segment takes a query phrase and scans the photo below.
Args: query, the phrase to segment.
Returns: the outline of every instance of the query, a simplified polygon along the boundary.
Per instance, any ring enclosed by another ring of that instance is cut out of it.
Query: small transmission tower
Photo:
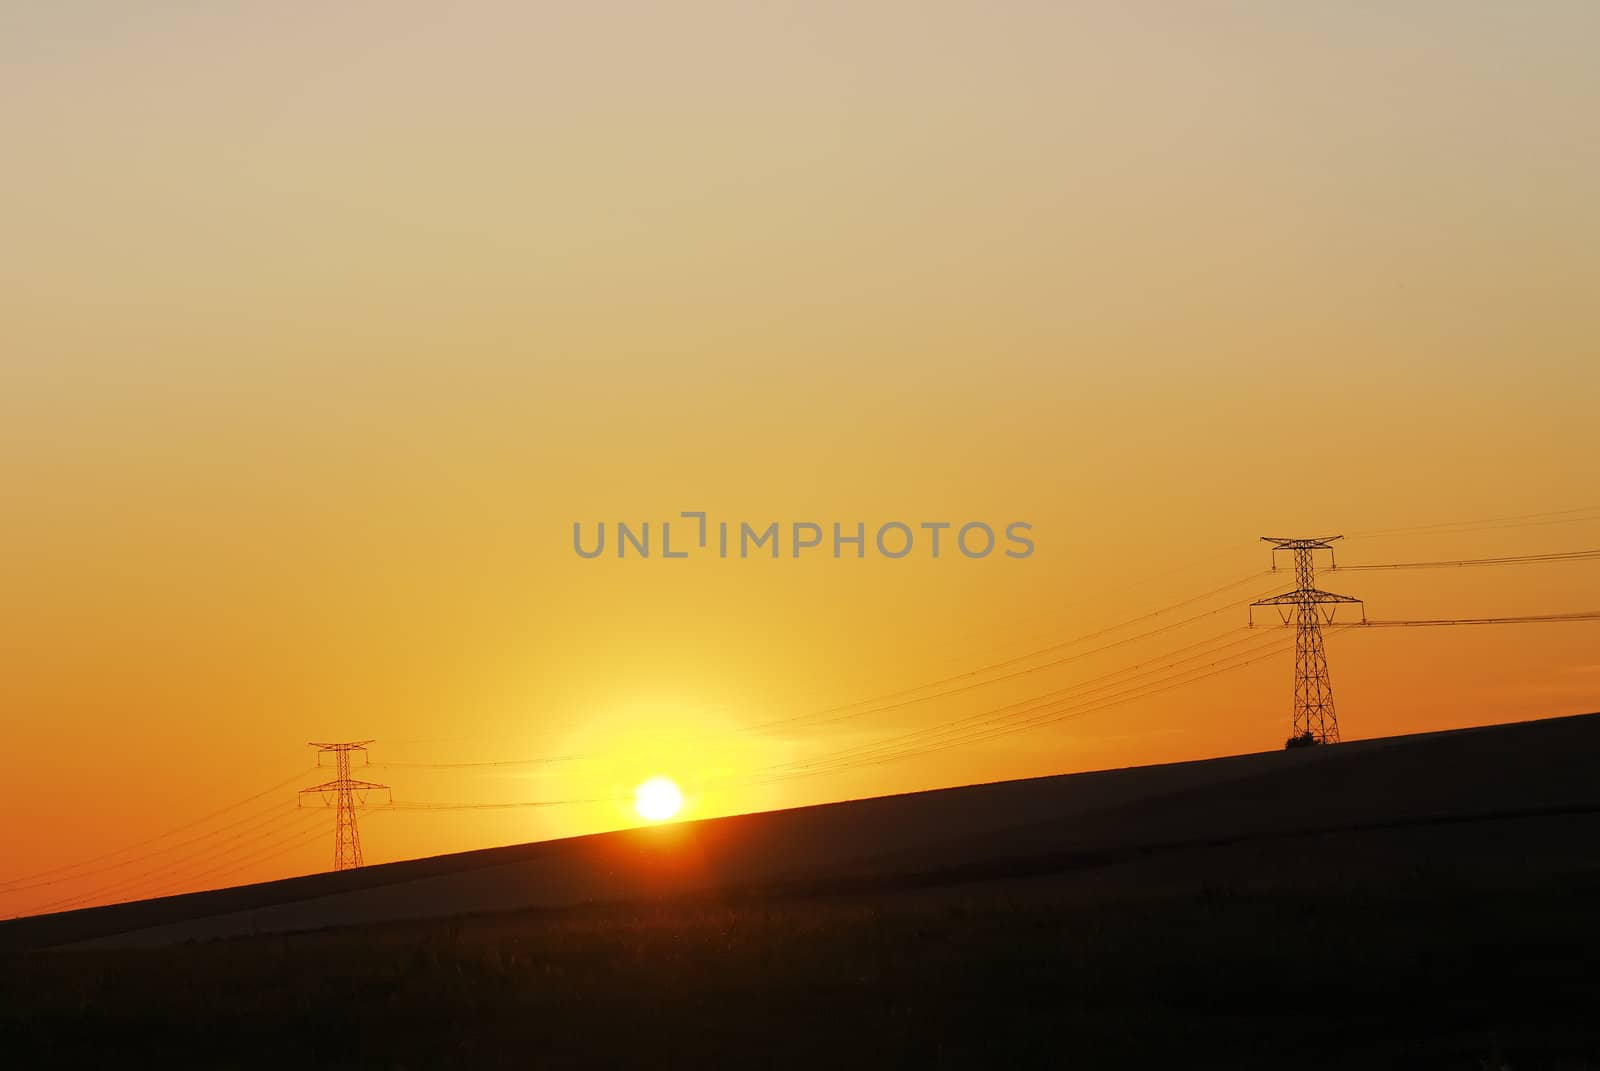
[[[1313,538],[1261,537],[1262,541],[1273,544],[1273,567],[1276,571],[1278,551],[1294,552],[1295,590],[1252,602],[1249,607],[1277,606],[1286,625],[1293,616],[1296,632],[1295,682],[1292,733],[1286,747],[1339,742],[1339,733],[1321,626],[1332,623],[1337,604],[1361,604],[1362,620],[1366,620],[1363,600],[1316,589],[1313,554],[1321,549],[1333,553],[1332,544],[1344,536]],[[1253,612],[1249,621],[1253,628]]]
[[[321,795],[325,806],[334,805],[336,812],[334,871],[357,868],[363,865],[356,811],[357,802],[365,803],[368,792],[379,790],[389,792],[389,786],[351,778],[351,752],[358,751],[366,758],[366,748],[372,739],[352,742],[332,743],[311,742],[308,746],[318,749],[318,765],[322,766],[322,754],[332,752],[335,757],[336,779],[300,790],[300,794],[317,793]]]

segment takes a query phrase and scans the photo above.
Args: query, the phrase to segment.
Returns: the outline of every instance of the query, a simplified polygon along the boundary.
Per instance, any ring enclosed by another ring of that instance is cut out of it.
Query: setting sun
[[[681,808],[683,800],[681,791],[673,781],[664,777],[653,777],[639,785],[635,793],[636,810],[641,817],[651,821],[663,821],[676,815]]]

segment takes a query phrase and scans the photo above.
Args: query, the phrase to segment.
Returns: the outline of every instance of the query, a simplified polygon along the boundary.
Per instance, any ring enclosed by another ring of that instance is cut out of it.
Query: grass
[[[653,1066],[890,1067],[1032,1066],[1600,1068],[1600,935],[1593,890],[1560,887],[1512,893],[1416,892],[1406,896],[1209,893],[1096,908],[1013,901],[977,885],[931,896],[660,904],[645,908],[532,913],[215,942],[149,950],[58,950],[23,954],[0,965],[0,1050],[22,1059],[11,1066],[81,1062],[110,1051],[134,1066],[161,1060],[215,1067]]]

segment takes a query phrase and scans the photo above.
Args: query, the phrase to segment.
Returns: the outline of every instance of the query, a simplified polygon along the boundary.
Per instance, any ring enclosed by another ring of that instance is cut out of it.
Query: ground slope
[[[1425,869],[1478,888],[1509,888],[1535,881],[1587,882],[1595,872],[1600,789],[1593,762],[1600,753],[1600,714],[1168,765],[999,783],[492,849],[0,924],[0,951],[88,941],[134,945],[522,910],[706,896],[735,897],[888,892],[983,882],[1010,882],[1016,896],[1087,902],[1200,888],[1375,887]]]

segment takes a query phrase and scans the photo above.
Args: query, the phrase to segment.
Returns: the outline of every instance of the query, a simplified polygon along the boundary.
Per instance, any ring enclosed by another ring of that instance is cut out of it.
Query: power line
[[[911,688],[809,714],[777,719],[747,727],[746,731],[759,731],[805,722],[819,725],[879,713],[1021,677],[1074,662],[1144,639],[1159,635],[1232,609],[1239,604],[1233,603],[1094,648],[982,681],[972,682],[972,678],[1078,645],[1232,590],[1266,575],[1258,572],[1238,579],[1211,591],[1176,602],[1160,609],[1050,646]],[[958,687],[899,702],[886,702],[958,682],[967,682]]]
[[[816,759],[770,767],[768,781],[782,779],[792,773],[810,773],[805,768],[826,760],[834,769],[848,763],[857,755],[875,764],[892,757],[892,750],[913,741],[936,742],[935,750],[1036,727],[1040,717],[1055,719],[1063,708],[1044,701],[1074,693],[1080,693],[1079,704],[1087,697],[1117,684],[1101,684],[1098,688],[1086,686],[1124,676],[1124,683],[1155,672],[1164,672],[1180,664],[1248,642],[1252,637],[1246,636],[1153,669],[1141,669],[1143,662],[1073,685],[935,726],[921,729],[882,741],[873,742]],[[1024,676],[1169,631],[1247,603],[1241,600],[1098,648],[986,681],[971,683],[935,694],[865,710],[851,710],[851,705],[834,709],[845,712],[827,721],[879,713],[936,698],[973,690],[978,687]],[[1245,667],[1269,656],[1268,649],[1278,645],[1270,640],[1252,650],[1220,660],[1198,673],[1191,670],[1119,692],[1095,701],[1095,710],[1137,700],[1147,694],[1156,694],[1221,673]],[[395,802],[394,810],[496,810],[619,802],[623,798],[602,796],[485,803]],[[1108,633],[1132,623],[1224,592],[1263,575],[1257,573],[1210,592],[1187,599],[1149,615],[1080,637],[1068,644]],[[1184,652],[1216,644],[1216,640],[1228,638],[1229,632],[1186,645],[1148,661],[1154,662]],[[1013,727],[1004,725],[1002,718],[1031,715],[1030,720]],[[889,695],[912,695],[933,685],[925,685]],[[960,680],[983,671],[979,669],[934,684]],[[971,739],[952,735],[968,733]],[[762,723],[764,728],[775,723]],[[783,719],[787,723],[798,719]]]
[[[35,906],[32,910],[39,912],[68,909],[111,894],[139,888],[200,862],[225,856],[240,847],[258,841],[263,834],[259,831],[276,823],[297,821],[301,812],[281,808],[260,816],[252,825],[221,842],[165,862],[156,867],[123,877],[83,893],[60,898]]]
[[[1556,511],[1548,511],[1415,526],[1356,531],[1349,534],[1355,537],[1373,537],[1419,533],[1457,534],[1452,528],[1463,533],[1490,530],[1600,521],[1600,505]],[[1504,523],[1526,521],[1526,524]]]
[[[1132,702],[1252,664],[1286,649],[1279,641],[1269,639],[1253,649],[1227,656],[1204,667],[1194,668],[1090,700],[1087,696],[1118,684],[1063,690],[1085,693],[1071,702],[1047,701],[1063,689],[942,723],[821,756],[768,767],[770,775],[758,783],[771,783],[791,777],[838,771],[860,765],[873,765],[985,741]],[[1179,663],[1195,660],[1194,656],[1133,673],[1126,669],[1091,680],[1127,675],[1129,680],[1167,671]],[[1249,635],[1201,655],[1210,654],[1259,638]]]
[[[21,883],[71,870],[77,870],[160,841],[204,824],[215,818],[256,801],[284,788],[305,776],[312,768],[308,767],[253,795],[228,805],[162,833],[89,858],[12,878],[0,883],[0,893],[20,890],[13,887]]]
[[[838,772],[860,765],[878,765],[984,742],[1014,733],[1025,732],[1141,700],[1250,666],[1283,653],[1289,646],[1279,642],[1271,642],[1203,669],[1191,670],[1088,703],[1046,704],[1031,711],[1025,710],[1016,713],[1030,716],[1020,721],[1007,722],[1002,718],[992,718],[989,725],[976,725],[955,736],[946,730],[931,734],[925,742],[905,741],[917,746],[907,747],[895,737],[877,754],[848,756],[836,762],[829,762],[829,755],[793,770],[758,783],[770,783],[791,778]]]
[[[1116,684],[1084,689],[1089,684],[1125,676],[1129,681],[1238,646],[1239,639],[1216,646],[1223,634],[1180,647],[1152,661],[1199,648],[1213,648],[1151,669],[1140,669],[1139,663],[1076,685],[938,725],[797,762],[777,765],[751,776],[712,785],[711,789],[767,784],[899,761],[1029,731],[1144,699],[1251,666],[1286,651],[1288,645],[1272,642],[1216,660],[1207,666],[1187,670],[1093,699],[1088,697]],[[625,796],[594,797],[494,803],[450,803],[398,802],[376,810],[423,811],[500,810],[623,802]],[[268,861],[316,839],[321,833],[283,830],[277,838],[259,843],[249,855],[185,879],[185,885],[219,872],[233,873],[253,863]],[[1368,627],[1450,624],[1487,624],[1600,619],[1600,610],[1575,614],[1427,621],[1370,621]],[[135,889],[142,883],[126,879],[110,888]],[[1364,627],[1353,622],[1335,625],[1332,632]],[[1081,692],[1072,702],[1056,698],[1068,692]],[[109,889],[74,898],[81,902]]]
[[[1581,621],[1600,620],[1600,609],[1567,613],[1471,618],[1396,620],[1370,620],[1361,623],[1355,627],[1424,627],[1478,625],[1501,625],[1535,623],[1557,623]]]
[[[1137,664],[1065,687],[1036,695],[929,727],[908,731],[893,737],[889,741],[914,740],[928,736],[966,730],[1036,710],[1040,705],[1073,697],[1078,701],[1089,695],[1112,688],[1124,687],[1138,678],[1166,672],[1177,665],[1214,655],[1233,647],[1258,640],[1258,635],[1247,633],[1241,635],[1231,632],[1182,647],[1149,660],[1155,664],[1184,651],[1199,647],[1209,648],[1198,653],[1171,660],[1164,665]],[[840,759],[853,753],[876,750],[888,742],[879,740],[834,752],[831,758]],[[810,764],[815,760],[808,759],[786,764],[776,768]],[[1216,639],[1237,636],[1227,643],[1214,647]]]
[[[276,814],[281,810],[281,804],[272,804],[265,810],[253,811],[239,819],[202,834],[123,861],[27,884],[5,890],[6,894],[16,893],[73,882],[98,875],[145,863],[154,858],[191,846],[207,842],[221,834],[240,827],[255,828],[263,819]]]
[[[484,810],[520,807],[542,807],[574,804],[614,802],[618,797],[591,797],[575,799],[547,800],[506,803],[485,803],[465,804],[420,802],[416,803],[402,802],[394,805],[394,809],[411,811],[432,810]],[[1181,600],[1161,609],[1044,649],[1046,653],[1051,650],[1056,650],[1100,636],[1108,634],[1136,623],[1158,617],[1175,609],[1211,598],[1257,578],[1262,574],[1252,574],[1217,589]],[[1217,610],[1191,616],[1155,629],[1102,646],[1091,651],[1081,652],[1069,659],[1057,660],[1056,664],[1067,661],[1073,661],[1171,630],[1211,616],[1228,608],[1224,607]],[[79,903],[114,891],[140,887],[149,883],[152,873],[141,873],[126,877],[90,892],[55,902],[46,906],[54,906],[58,903]],[[271,814],[252,814],[243,820],[210,832],[203,836],[171,846],[161,851],[172,851],[210,839],[220,833],[247,823],[252,823],[248,829],[230,840],[238,841],[263,824],[263,820],[270,822],[275,816]],[[358,792],[365,789],[384,787],[348,778],[348,771],[344,771],[345,775],[336,781],[313,787],[310,791],[324,791],[336,794],[339,790],[339,781],[349,780],[351,792]],[[994,668],[1023,663],[1031,657],[1036,657],[1039,652],[1031,652],[1026,655],[994,664],[948,680],[957,680],[972,677]],[[192,865],[193,861],[207,852],[201,852],[179,857],[153,876],[160,877],[170,873],[173,863]],[[1181,652],[1213,644],[1218,637],[1213,637],[1176,649]],[[915,689],[909,689],[897,694],[907,695],[926,690],[942,682],[935,682]],[[1091,679],[1089,683],[1126,674],[1127,669]],[[1051,668],[1051,664],[1032,668],[1027,672],[1009,675],[1005,679]],[[877,710],[856,710],[851,716],[861,716],[882,711]],[[126,864],[120,864],[105,869],[112,870],[143,861],[145,859],[135,859]],[[364,742],[356,742],[347,750],[364,750]],[[977,685],[970,684],[963,688],[951,690],[949,694],[969,690]],[[339,745],[316,745],[333,751]],[[931,700],[945,693],[938,695],[925,695],[921,700]],[[259,798],[273,790],[269,789],[250,799]],[[865,700],[853,705],[858,706],[873,701]],[[1060,694],[1066,690],[1059,690],[1052,694]],[[846,707],[834,709],[845,710],[850,708]],[[1083,689],[1080,684],[1076,690]],[[353,820],[353,808],[350,816]]]
[[[1211,599],[1270,574],[1256,571],[1205,593],[1188,597],[1125,621],[996,662],[900,690],[820,710],[733,728],[731,732],[752,733],[803,724],[814,727],[900,709],[1065,665],[1200,621],[1243,605],[1241,600],[1095,648],[983,681],[974,678],[1039,658],[1162,616],[1178,609]],[[375,765],[384,769],[463,769],[555,764],[607,757],[597,752],[503,760],[448,763],[384,762]],[[948,685],[960,685],[925,695],[918,694]]]
[[[1466,559],[1334,566],[1334,571],[1360,571],[1393,570],[1464,567],[1485,567],[1530,564],[1542,564],[1600,559],[1600,548],[1584,550],[1538,554]]]
[[[1050,609],[1030,614],[1017,613],[1013,607],[1004,621],[990,623],[959,634],[932,645],[931,649],[948,649],[964,640],[982,637],[990,642],[984,645],[988,649],[998,649],[1006,643],[1025,643],[1045,638],[1050,633],[1035,628],[1029,633],[1019,636],[1018,632],[1030,623],[1049,618],[1060,620],[1063,611],[1079,607],[1090,600],[1084,596],[1072,602],[1054,605]],[[1239,548],[1235,545],[1205,556],[1187,561],[1179,565],[1145,574],[1138,579],[1096,591],[1093,596],[1101,600],[1121,595],[1150,583],[1225,557],[1239,555]],[[1011,638],[1001,643],[992,642],[1002,633],[1011,633]]]
[[[312,817],[307,811],[288,811],[282,825],[243,839],[224,851],[195,856],[180,867],[166,868],[146,874],[138,882],[126,882],[118,888],[114,902],[124,902],[131,899],[149,899],[179,885],[190,885],[218,869],[217,863],[219,859],[224,867],[233,865],[229,857],[243,851],[247,860],[259,854],[263,848],[282,843],[288,837],[309,836],[310,840],[320,839],[324,834],[304,819]],[[169,880],[179,874],[185,875],[176,882]],[[208,868],[194,873],[196,866]]]
[[[758,771],[758,784],[876,765],[978,743],[1151,697],[1272,658],[1285,647],[1274,641],[1237,651],[1252,639],[1224,632],[1082,681],[951,720]],[[1181,618],[1086,650],[1048,657],[1229,592],[1262,576],[1257,572],[1114,625],[918,685],[818,711],[741,727],[739,733],[802,724],[815,727],[889,712],[1023,678],[1185,627],[1243,604],[1237,602]],[[115,871],[213,840],[229,830],[245,827],[216,852],[212,845],[62,902],[76,903],[119,890],[137,889],[207,862],[210,868],[183,880],[186,884],[222,873],[234,873],[265,855],[276,857],[317,835],[314,830],[286,828],[256,832],[281,820],[277,813],[253,813],[221,827],[122,862],[85,869],[201,825],[266,796],[299,776],[167,832],[78,863],[68,864],[0,884],[0,892],[21,892]],[[321,792],[337,800],[335,869],[360,863],[359,835],[355,827],[356,796],[388,787],[350,777],[350,752],[364,749],[369,740],[348,743],[311,745],[339,756],[338,777],[304,792]],[[1313,595],[1312,625],[1319,639],[1323,623],[1315,610],[1324,603],[1360,601],[1317,591],[1301,560],[1339,537],[1308,540],[1268,539],[1276,548],[1296,552],[1297,588],[1250,604],[1292,606],[1303,619],[1307,594]],[[1581,561],[1600,558],[1600,548],[1556,553],[1344,566],[1348,570],[1472,567]],[[1574,613],[1467,618],[1368,621],[1366,627],[1412,627],[1600,620],[1600,610]],[[577,798],[485,803],[399,802],[382,809],[413,811],[488,810],[618,802],[626,797],[594,796]],[[1594,508],[1423,526],[1418,531],[1461,529],[1485,522],[1574,523],[1591,520]],[[1307,654],[1304,620],[1297,623],[1297,730],[1307,680],[1326,682],[1326,662]],[[450,763],[385,763],[394,768],[465,769],[541,764],[602,756],[598,754]],[[1322,738],[1337,740],[1337,720],[1332,718]]]
[[[1091,704],[1085,713],[1130,702],[1254,663],[1287,648],[1274,638],[1252,649],[1219,659],[1205,667],[1194,668],[1091,700],[1091,695],[1124,685],[1140,677],[1164,673],[1176,666],[1260,639],[1257,635],[1243,635],[1218,646],[1215,641],[1235,635],[1232,631],[1175,649],[1149,661],[1153,663],[1182,652],[1209,645],[1213,648],[1159,665],[1136,664],[1083,682],[932,726],[809,759],[776,764],[754,774],[716,784],[717,789],[739,784],[765,784],[866,763],[874,765],[895,757],[913,757],[926,748],[891,756],[889,748],[904,748],[906,743],[936,744],[932,751],[967,742],[951,738],[958,733],[982,733],[986,739],[1039,727],[1039,716],[1056,717]],[[603,796],[583,798],[562,798],[494,803],[414,803],[396,800],[393,810],[495,810],[625,802],[626,796]],[[1059,699],[1067,693],[1078,693],[1076,700],[1065,704]],[[1005,724],[1007,717],[1027,719],[1014,725]],[[1123,681],[1086,687],[1121,676]],[[826,761],[829,770],[807,769]]]
[[[572,798],[526,801],[465,803],[396,801],[385,808],[397,811],[445,811],[522,809],[620,802],[630,797],[616,796],[610,797]]]
[[[326,834],[315,826],[307,827],[303,824],[298,827],[286,827],[279,836],[262,842],[249,854],[184,878],[181,882],[162,887],[151,893],[144,893],[146,897],[173,895],[175,891],[204,891],[193,887],[198,883],[219,875],[231,875],[247,867],[277,858],[290,851],[315,843]],[[310,817],[309,812],[301,811],[297,813]]]
[[[1067,687],[946,722],[804,760],[776,765],[738,782],[764,784],[887,763],[966,746],[1130,703],[1252,665],[1278,654],[1284,647],[1273,642],[1220,658],[1215,657],[1249,639],[1229,639],[1226,632],[1179,647],[1148,661],[1163,665],[1134,664]],[[578,798],[482,803],[398,802],[386,809],[413,811],[499,810],[620,802],[624,796],[594,796]],[[1485,624],[1598,619],[1600,611],[1571,614],[1428,621],[1373,621],[1370,625],[1395,627],[1440,624]],[[256,846],[250,855],[185,879],[187,884],[220,871],[235,872],[269,852],[274,857],[310,840],[289,830],[292,842],[269,840]],[[1169,673],[1175,667],[1207,656],[1216,659],[1210,665]],[[137,888],[142,882],[137,878],[116,883],[112,888]],[[1167,674],[1137,685],[1132,682],[1153,675]],[[73,899],[88,899],[108,889]],[[731,787],[728,781],[712,787]],[[1336,628],[1361,627],[1353,623]]]
[[[408,768],[427,769],[447,769],[502,765],[532,765],[597,757],[593,755],[574,755],[488,762],[418,763],[388,761],[371,764],[380,769]],[[1223,548],[1211,554],[1188,561],[1180,565],[1145,574],[1136,579],[1099,593],[1105,595],[1117,594],[1238,552],[1236,548]],[[515,741],[523,738],[503,735],[492,737],[476,736],[386,739],[387,744],[405,746],[431,746],[445,744],[478,743],[489,741]],[[1111,626],[1101,631],[1108,632],[1204,598],[1217,592],[1210,592],[1166,607],[1129,622]],[[1224,586],[1223,590],[1229,590],[1263,574],[1256,573]],[[1081,641],[1086,637],[1079,637],[1068,644]]]
[[[1030,716],[1026,721],[1010,725],[995,720],[991,711],[969,716],[959,722],[981,717],[995,724],[934,726],[903,736],[928,738],[919,747],[907,748],[902,736],[845,751],[869,747],[878,749],[869,754],[831,753],[817,758],[773,766],[750,775],[711,784],[713,790],[764,785],[905,759],[1026,731],[1142,699],[1251,665],[1287,650],[1287,644],[1274,642],[1261,645],[1243,661],[1221,660],[1216,667],[1195,670],[1094,701],[1091,705],[1046,703],[1025,707],[1014,714]],[[396,801],[393,810],[440,811],[534,809],[571,805],[627,802],[628,796],[612,796],[487,803],[411,803]],[[964,737],[949,738],[956,732],[967,733]]]

